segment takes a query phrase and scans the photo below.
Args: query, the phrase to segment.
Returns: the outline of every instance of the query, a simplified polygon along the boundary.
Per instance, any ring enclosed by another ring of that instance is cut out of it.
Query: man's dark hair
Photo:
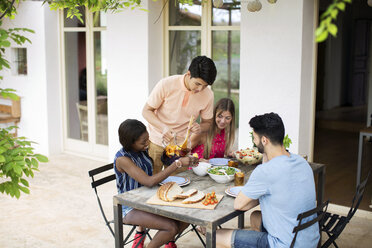
[[[217,71],[215,64],[211,59],[205,56],[196,56],[192,61],[190,65],[188,70],[190,71],[191,77],[192,78],[200,78],[210,85],[214,83],[216,77]]]
[[[121,123],[118,130],[119,140],[121,144],[126,151],[130,151],[132,150],[132,146],[135,142],[143,133],[147,131],[145,125],[141,122],[135,119],[127,119]]]
[[[257,115],[250,120],[249,123],[252,128],[253,128],[254,132],[258,134],[260,137],[264,136],[270,139],[271,142],[276,145],[282,145],[284,137],[285,131],[284,125],[281,118],[278,114],[271,112],[272,113],[268,113],[261,115]]]

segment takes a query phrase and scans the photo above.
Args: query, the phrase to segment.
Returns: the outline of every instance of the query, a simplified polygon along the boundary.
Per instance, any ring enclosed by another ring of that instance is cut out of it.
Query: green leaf
[[[0,155],[0,163],[2,163],[6,161],[4,156],[2,155]]]
[[[336,37],[338,29],[336,25],[334,24],[330,24],[328,27],[329,32],[335,37]]]
[[[28,181],[22,178],[21,177],[20,182],[27,187],[29,187],[29,185]]]
[[[328,31],[326,30],[324,31],[319,35],[316,36],[316,42],[322,42],[327,39],[328,35]]]
[[[19,185],[20,186],[18,186],[20,190],[27,194],[31,193],[30,192],[28,188],[24,187],[23,187]]]
[[[10,47],[11,43],[7,40],[2,40],[4,41],[0,41],[0,46],[9,47]]]
[[[336,19],[338,14],[338,10],[336,9],[335,9],[331,11],[331,15],[333,19]]]
[[[38,161],[34,158],[31,159],[31,163],[34,167],[38,167]]]
[[[337,3],[337,8],[338,8],[343,11],[345,10],[345,3],[344,2],[341,2]]]
[[[49,162],[48,158],[45,156],[40,154],[36,154],[33,156],[35,156],[37,160],[44,163]]]

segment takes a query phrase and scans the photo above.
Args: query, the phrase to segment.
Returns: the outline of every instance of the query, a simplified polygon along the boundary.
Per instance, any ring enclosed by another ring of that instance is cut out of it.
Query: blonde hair
[[[210,157],[211,150],[212,146],[212,142],[218,131],[218,128],[216,122],[216,116],[225,111],[229,111],[231,115],[232,119],[230,123],[230,125],[225,128],[225,139],[226,143],[225,148],[225,154],[228,154],[227,153],[233,145],[235,140],[235,108],[234,104],[232,100],[228,98],[221,98],[216,104],[214,108],[213,115],[213,120],[211,128],[209,129],[204,147],[204,152],[203,157],[207,159]]]

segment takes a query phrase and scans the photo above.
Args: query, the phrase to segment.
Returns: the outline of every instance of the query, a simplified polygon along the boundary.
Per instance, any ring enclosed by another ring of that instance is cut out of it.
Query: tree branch
[[[0,17],[0,20],[6,15],[9,10],[10,12],[14,4],[15,0],[12,0],[12,3],[10,5],[4,12]]]

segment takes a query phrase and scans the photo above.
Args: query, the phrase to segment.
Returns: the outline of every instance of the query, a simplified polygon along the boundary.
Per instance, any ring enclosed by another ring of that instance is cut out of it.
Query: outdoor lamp
[[[218,8],[222,7],[224,3],[223,4],[223,0],[213,0],[213,6],[217,8]]]

